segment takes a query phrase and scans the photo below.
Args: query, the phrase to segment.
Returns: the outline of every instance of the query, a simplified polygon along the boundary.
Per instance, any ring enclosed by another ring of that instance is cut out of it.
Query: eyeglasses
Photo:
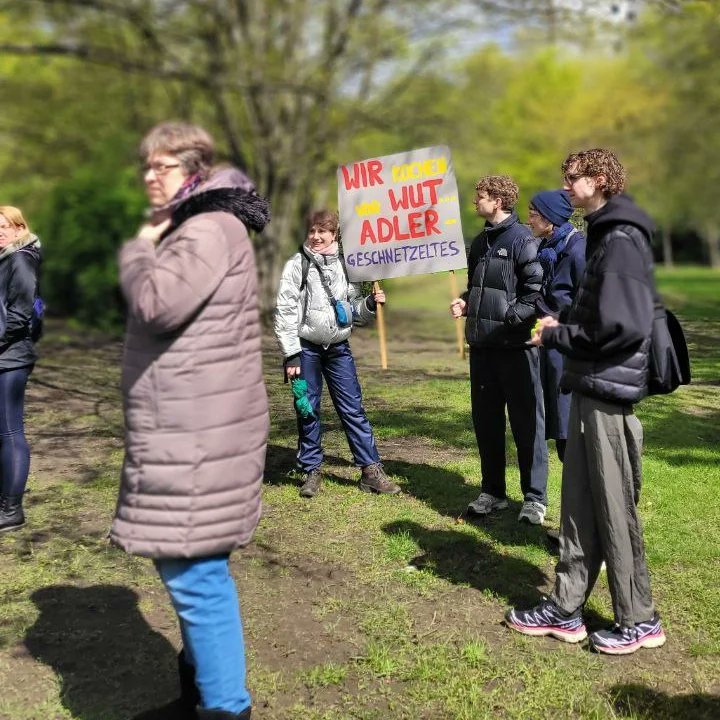
[[[576,173],[574,174],[565,174],[563,178],[565,183],[570,185],[574,183],[580,179],[587,176],[583,173]]]
[[[149,163],[142,166],[143,175],[146,175],[151,169],[156,176],[162,176],[168,173],[171,169],[180,167],[180,163],[171,164],[156,162],[154,163]]]

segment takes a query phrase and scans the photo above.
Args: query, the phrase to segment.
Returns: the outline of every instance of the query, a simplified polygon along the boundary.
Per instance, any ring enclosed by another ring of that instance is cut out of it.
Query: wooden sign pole
[[[459,317],[455,322],[456,334],[459,354],[462,359],[465,359],[465,347],[463,325]],[[459,294],[456,275],[454,270],[449,271],[450,276],[451,296],[452,299],[459,297]]]
[[[385,326],[384,319],[384,309],[382,304],[378,303],[376,308],[377,322],[379,337],[380,347],[381,365],[382,369],[388,369]],[[373,292],[376,293],[380,291],[380,285],[378,281],[373,281]]]

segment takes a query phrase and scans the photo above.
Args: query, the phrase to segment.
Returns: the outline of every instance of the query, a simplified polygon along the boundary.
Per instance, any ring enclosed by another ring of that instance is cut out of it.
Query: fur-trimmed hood
[[[190,218],[201,213],[212,212],[227,212],[235,216],[247,227],[258,232],[262,231],[270,220],[270,205],[266,199],[258,195],[252,182],[242,171],[231,167],[216,170],[195,192],[172,208],[171,215],[171,227],[164,233],[165,237]]]

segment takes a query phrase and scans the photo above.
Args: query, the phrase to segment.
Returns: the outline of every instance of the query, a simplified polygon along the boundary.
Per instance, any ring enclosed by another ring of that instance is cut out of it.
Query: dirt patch
[[[518,558],[512,551],[517,545],[539,543],[539,538],[518,529],[514,518],[488,520],[485,540],[452,523],[477,490],[447,466],[466,460],[468,448],[438,444],[417,433],[382,439],[381,450],[388,469],[402,478],[405,493],[425,503],[423,518],[434,511],[432,522],[419,521],[408,506],[377,503],[384,514],[375,546],[368,527],[331,539],[324,535],[321,517],[313,533],[302,537],[290,512],[295,512],[287,475],[294,463],[294,429],[274,343],[266,338],[266,365],[275,422],[282,431],[271,438],[266,475],[273,500],[263,523],[262,540],[233,555],[231,565],[241,599],[247,639],[251,687],[260,719],[300,717],[293,709],[298,703],[328,717],[404,718],[412,696],[402,678],[367,668],[369,643],[386,638],[390,651],[401,653],[445,643],[459,648],[476,639],[501,656],[515,651],[517,639],[501,622],[507,603],[529,604],[551,588],[552,567]],[[138,561],[115,578],[111,566],[127,561],[108,551],[103,539],[109,523],[108,499],[122,448],[118,378],[119,342],[79,337],[43,348],[52,361],[38,366],[28,391],[28,430],[33,453],[31,487],[27,502],[31,526],[0,547],[2,563],[31,563],[60,536],[63,551],[43,558],[49,567],[72,565],[80,551],[94,553],[99,563],[98,578],[66,575],[67,583],[46,582],[38,567],[38,587],[8,591],[2,596],[7,606],[27,604],[15,620],[20,639],[0,649],[0,683],[11,720],[60,717],[126,719],[141,710],[167,701],[176,696],[175,655],[180,643],[175,616],[149,562]],[[591,678],[600,694],[615,686],[620,704],[659,708],[658,716],[687,707],[713,712],[712,696],[681,700],[697,686],[701,665],[694,665],[682,640],[671,631],[665,649],[624,658],[598,658]],[[318,542],[367,543],[370,555],[390,536],[406,537],[420,549],[414,564],[434,577],[432,592],[398,581],[398,567],[379,574],[377,582],[364,580],[358,566],[318,560]],[[347,498],[358,474],[334,444],[329,450],[326,466],[338,484],[327,491],[358,514],[366,507]],[[462,377],[456,366],[445,368],[440,361],[447,346],[440,342],[424,347],[421,365],[430,357],[438,362],[433,370],[393,369],[382,381],[411,384],[415,378]],[[586,659],[584,649],[539,638],[535,646],[549,657]],[[357,342],[360,356],[376,352],[375,339],[366,335]],[[417,710],[417,717],[439,716],[435,708]],[[50,511],[41,527],[34,527],[32,517]],[[105,494],[102,506],[92,493],[98,487]],[[608,621],[593,615],[591,630]],[[717,693],[718,681],[702,680]],[[630,678],[642,684],[639,689],[626,684]],[[278,540],[291,537],[291,549]]]

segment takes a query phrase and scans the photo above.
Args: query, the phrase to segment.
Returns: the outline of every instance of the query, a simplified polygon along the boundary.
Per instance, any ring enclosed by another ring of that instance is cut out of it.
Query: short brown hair
[[[316,226],[322,229],[335,233],[337,232],[339,225],[339,217],[337,212],[325,209],[319,209],[308,214],[307,221],[307,230],[310,231],[312,227]]]
[[[517,202],[519,194],[519,190],[518,185],[508,176],[498,175],[484,176],[476,183],[475,188],[476,192],[486,192],[490,198],[502,200],[502,209],[510,212]]]
[[[607,197],[621,193],[625,189],[626,175],[625,171],[614,152],[599,147],[570,154],[562,164],[562,172],[566,176],[572,169],[572,173],[594,178],[602,174],[607,179],[602,188],[603,194]]]
[[[177,157],[186,173],[207,175],[214,161],[214,143],[209,133],[199,126],[181,122],[172,121],[159,124],[152,128],[141,142],[139,152],[142,162],[148,162],[153,155],[157,153],[172,155]]]

